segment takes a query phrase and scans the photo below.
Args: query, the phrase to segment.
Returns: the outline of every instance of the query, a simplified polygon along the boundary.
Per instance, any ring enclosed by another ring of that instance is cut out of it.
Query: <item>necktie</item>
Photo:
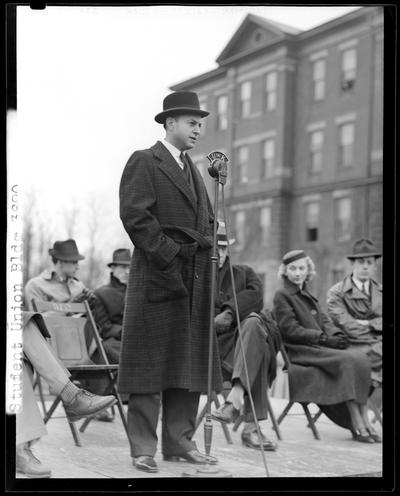
[[[368,284],[369,283],[365,282],[363,284],[363,291],[367,296],[369,295],[368,288]]]
[[[184,165],[184,167],[183,171],[187,180],[188,183],[195,197],[197,198],[197,197],[194,186],[190,169],[187,158],[183,152],[181,152],[180,157],[181,160]]]
[[[187,178],[189,177],[188,163],[185,155],[182,151],[180,155],[180,159],[184,166],[183,171],[184,171]]]

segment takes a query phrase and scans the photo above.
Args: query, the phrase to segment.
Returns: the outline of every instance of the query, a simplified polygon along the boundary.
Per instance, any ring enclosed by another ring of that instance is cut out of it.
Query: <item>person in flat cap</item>
[[[302,250],[292,250],[284,255],[278,274],[283,282],[283,287],[274,294],[274,312],[290,362],[288,369],[290,401],[304,403],[316,403],[324,414],[339,426],[350,430],[355,441],[369,443],[381,442],[380,437],[371,425],[368,416],[367,402],[371,384],[371,368],[369,360],[364,353],[349,346],[348,338],[343,330],[334,324],[328,314],[323,312],[316,297],[310,292],[309,283],[315,275],[315,266],[311,258]]]
[[[217,235],[219,258],[219,266],[215,304],[215,321],[223,378],[233,385],[223,405],[212,413],[212,417],[217,421],[228,424],[235,421],[242,411],[245,423],[241,435],[241,439],[244,446],[255,449],[261,449],[253,414],[247,391],[250,388],[258,421],[266,419],[268,414],[268,405],[267,390],[274,380],[276,373],[276,355],[280,347],[280,336],[277,327],[272,325],[273,321],[266,322],[265,311],[263,313],[263,284],[251,267],[244,265],[232,265],[241,329],[243,345],[243,354],[238,334],[239,332],[233,296],[233,287],[229,267],[230,261],[227,253],[228,241],[225,224],[219,221]],[[274,451],[277,445],[271,441],[261,431],[262,449],[266,451]],[[247,364],[250,385],[248,386],[244,362]],[[233,244],[235,240],[230,238],[229,245]]]
[[[328,312],[334,322],[346,335],[352,348],[362,351],[367,355],[371,363],[372,371],[372,381],[373,389],[370,400],[376,407],[381,408],[382,378],[382,286],[375,278],[377,262],[382,255],[371,240],[367,238],[361,238],[354,242],[351,253],[347,255],[351,268],[350,274],[330,288],[327,293],[327,304]]]
[[[154,459],[157,449],[157,425],[160,401],[162,405],[162,452],[164,461],[184,460],[196,464],[206,464],[206,456],[200,453],[193,438],[200,394],[208,389],[208,334],[210,309],[211,271],[211,255],[214,215],[203,179],[187,152],[193,149],[200,138],[202,121],[209,113],[200,108],[198,95],[190,91],[176,91],[164,97],[162,111],[155,116],[155,121],[164,127],[165,137],[148,149],[135,151],[126,164],[120,181],[120,218],[135,248],[132,258],[123,323],[118,386],[119,392],[129,394],[128,423],[131,454],[135,468],[148,472],[158,472],[158,467]],[[215,335],[212,386],[216,392],[223,388],[216,339]]]
[[[98,288],[94,292],[96,297],[93,306],[93,314],[100,334],[103,340],[103,345],[110,363],[119,363],[121,343],[122,323],[131,258],[131,253],[129,249],[119,248],[114,251],[111,262],[107,264],[110,269],[110,279],[108,283]],[[89,380],[87,384],[87,389],[93,393],[97,393],[103,392],[108,382],[106,375],[105,379],[99,378]],[[102,421],[109,422],[113,421],[114,417],[109,411],[104,410],[95,416],[97,420]],[[102,363],[102,358],[98,350],[91,357],[94,363]]]
[[[79,262],[85,258],[78,250],[75,239],[68,239],[64,241],[56,241],[52,247],[48,250],[52,263],[52,268],[45,270],[37,276],[29,280],[24,287],[24,299],[26,308],[32,311],[32,299],[43,301],[53,301],[62,303],[67,302],[78,302],[88,299],[92,305],[93,299],[93,291],[87,288],[76,276],[79,266]]]

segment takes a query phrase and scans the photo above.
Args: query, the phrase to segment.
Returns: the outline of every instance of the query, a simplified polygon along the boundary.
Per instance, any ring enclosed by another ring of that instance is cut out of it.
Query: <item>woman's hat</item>
[[[113,253],[113,257],[112,262],[108,263],[108,267],[110,267],[114,265],[130,265],[131,261],[131,254],[129,249],[116,249]]]
[[[63,241],[57,241],[54,243],[53,248],[48,250],[50,255],[58,260],[67,261],[76,261],[83,260],[85,257],[79,253],[75,240],[70,239]]]
[[[159,123],[164,124],[167,117],[176,114],[182,114],[186,113],[199,115],[201,117],[206,117],[210,113],[201,109],[197,93],[186,91],[177,91],[166,96],[163,101],[163,111],[155,116],[155,121]]]
[[[288,265],[293,262],[303,258],[307,257],[306,253],[302,250],[292,250],[284,255],[282,259],[282,263],[285,265]]]
[[[351,254],[347,255],[347,258],[350,260],[361,258],[371,257],[380,258],[383,254],[379,253],[372,241],[366,238],[362,238],[354,242],[352,250],[353,250]]]
[[[217,244],[220,246],[227,246],[228,244],[228,240],[226,232],[226,227],[224,222],[219,222],[217,233]],[[235,241],[235,239],[230,239],[229,241],[229,245],[232,245]]]

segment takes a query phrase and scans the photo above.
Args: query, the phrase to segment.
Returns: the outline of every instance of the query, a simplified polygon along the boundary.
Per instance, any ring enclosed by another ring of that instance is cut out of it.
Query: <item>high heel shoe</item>
[[[367,429],[369,435],[374,441],[374,442],[378,443],[382,443],[382,439],[380,435],[376,432],[375,431],[368,428]]]
[[[360,434],[362,433],[358,430],[356,430],[352,431],[353,440],[360,442],[367,443],[371,444],[376,442],[374,440],[373,437],[369,434]]]

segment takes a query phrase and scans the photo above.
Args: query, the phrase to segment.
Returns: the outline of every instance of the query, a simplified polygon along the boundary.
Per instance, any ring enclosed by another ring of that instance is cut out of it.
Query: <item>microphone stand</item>
[[[221,152],[216,151],[210,153],[207,157],[210,162],[208,169],[209,173],[214,179],[214,211],[215,219],[213,231],[213,243],[211,260],[212,264],[211,269],[211,294],[210,309],[209,334],[208,382],[207,399],[207,404],[204,427],[204,441],[207,464],[194,469],[183,472],[182,477],[205,477],[225,478],[232,477],[232,474],[227,471],[219,469],[216,465],[211,465],[211,459],[210,455],[213,429],[211,413],[212,392],[213,358],[213,348],[215,335],[214,326],[214,315],[215,297],[217,266],[219,258],[217,248],[217,217],[219,198],[219,185],[225,185],[227,177],[227,166],[228,158]]]

